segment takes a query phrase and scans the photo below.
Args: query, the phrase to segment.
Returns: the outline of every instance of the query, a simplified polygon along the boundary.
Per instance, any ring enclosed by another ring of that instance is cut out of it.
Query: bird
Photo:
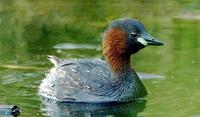
[[[91,103],[98,103],[121,102],[127,102],[143,98],[148,94],[147,90],[142,82],[131,65],[131,55],[135,54],[140,50],[150,45],[155,46],[160,46],[164,45],[164,43],[151,36],[147,31],[144,26],[139,20],[130,18],[125,18],[123,19],[117,19],[111,22],[107,27],[103,33],[102,38],[102,52],[105,59],[104,60],[96,58],[67,59],[62,60],[55,56],[49,56],[49,60],[54,64],[54,66],[42,81],[39,87],[39,95],[42,97],[55,100],[59,102]]]

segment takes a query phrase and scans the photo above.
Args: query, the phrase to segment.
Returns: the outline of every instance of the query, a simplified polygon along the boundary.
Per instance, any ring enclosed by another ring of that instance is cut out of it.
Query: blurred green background
[[[20,0],[0,0],[0,104],[15,104],[21,107],[22,110],[21,117],[34,116],[44,117],[46,113],[41,110],[41,102],[37,93],[39,84],[52,65],[47,59],[47,55],[55,55],[61,58],[102,58],[101,50],[97,49],[101,46],[101,35],[107,25],[112,21],[119,18],[135,18],[143,22],[146,28],[150,34],[164,42],[166,46],[160,47],[147,47],[132,57],[132,66],[138,71],[146,73],[151,73],[161,75],[166,79],[148,79],[143,81],[148,90],[149,94],[146,98],[147,102],[143,111],[138,113],[137,116],[144,117],[200,117],[200,74],[199,70],[200,66],[200,0],[108,0]],[[97,48],[76,48],[78,49],[55,48],[55,44],[68,43],[85,45],[89,44]],[[132,113],[129,113],[125,116],[133,117]],[[114,117],[118,115],[105,115]]]

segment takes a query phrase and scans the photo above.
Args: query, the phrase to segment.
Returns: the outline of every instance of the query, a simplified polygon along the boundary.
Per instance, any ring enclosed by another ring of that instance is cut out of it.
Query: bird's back
[[[40,86],[40,88],[39,93],[46,97],[53,98],[57,100],[64,101],[82,102],[86,102],[105,101],[105,102],[113,100],[114,97],[110,96],[114,91],[111,84],[111,72],[107,64],[104,60],[96,59],[82,59],[78,60],[70,60],[58,61],[54,63],[58,64],[53,68],[51,70],[47,75]]]

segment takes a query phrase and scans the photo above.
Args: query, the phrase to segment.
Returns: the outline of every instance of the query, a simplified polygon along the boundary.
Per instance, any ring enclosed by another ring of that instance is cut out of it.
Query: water
[[[126,1],[114,0],[108,1],[104,0],[91,2],[87,1],[82,2],[81,0],[73,1],[72,0],[60,1],[18,0],[0,0],[0,104],[4,105],[6,104],[17,105],[22,109],[21,117],[25,117],[29,116],[36,117],[42,117],[47,115],[62,116],[83,116],[87,117],[91,116],[118,117],[133,117],[137,116],[148,117],[200,117],[200,95],[199,91],[200,87],[200,74],[199,70],[200,66],[200,14],[200,3],[198,0],[194,1],[190,0],[170,0],[166,1],[160,0],[140,1],[142,0]],[[166,43],[164,47],[148,47],[142,50],[137,54],[132,57],[132,64],[136,70],[145,73],[156,74],[166,78],[145,79],[143,81],[148,90],[149,94],[144,101],[128,103],[129,104],[109,105],[104,106],[94,105],[58,104],[52,103],[56,110],[45,108],[37,94],[38,86],[52,65],[47,59],[47,55],[55,55],[61,58],[101,58],[102,54],[99,48],[101,43],[100,37],[107,24],[116,18],[133,17],[138,19],[143,22],[150,34]],[[87,44],[92,45],[89,49],[87,45],[83,48],[72,48],[68,49],[54,48],[57,44],[62,44],[67,43],[81,45]],[[95,45],[97,49],[92,49]]]

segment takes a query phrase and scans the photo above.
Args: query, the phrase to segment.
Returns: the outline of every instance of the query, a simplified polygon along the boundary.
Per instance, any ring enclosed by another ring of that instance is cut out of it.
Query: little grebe
[[[49,56],[49,60],[55,65],[50,72],[42,82],[39,89],[39,93],[41,96],[54,99],[58,101],[75,102],[103,103],[106,102],[125,102],[146,96],[147,94],[146,88],[144,86],[133,69],[131,68],[130,61],[131,54],[135,53],[141,49],[149,45],[155,45],[159,46],[164,44],[159,41],[154,39],[151,35],[147,33],[142,23],[137,20],[133,19],[120,19],[112,22],[108,27],[104,33],[102,42],[103,54],[105,56],[105,60],[95,59],[89,59],[67,60],[61,60],[54,56]]]

